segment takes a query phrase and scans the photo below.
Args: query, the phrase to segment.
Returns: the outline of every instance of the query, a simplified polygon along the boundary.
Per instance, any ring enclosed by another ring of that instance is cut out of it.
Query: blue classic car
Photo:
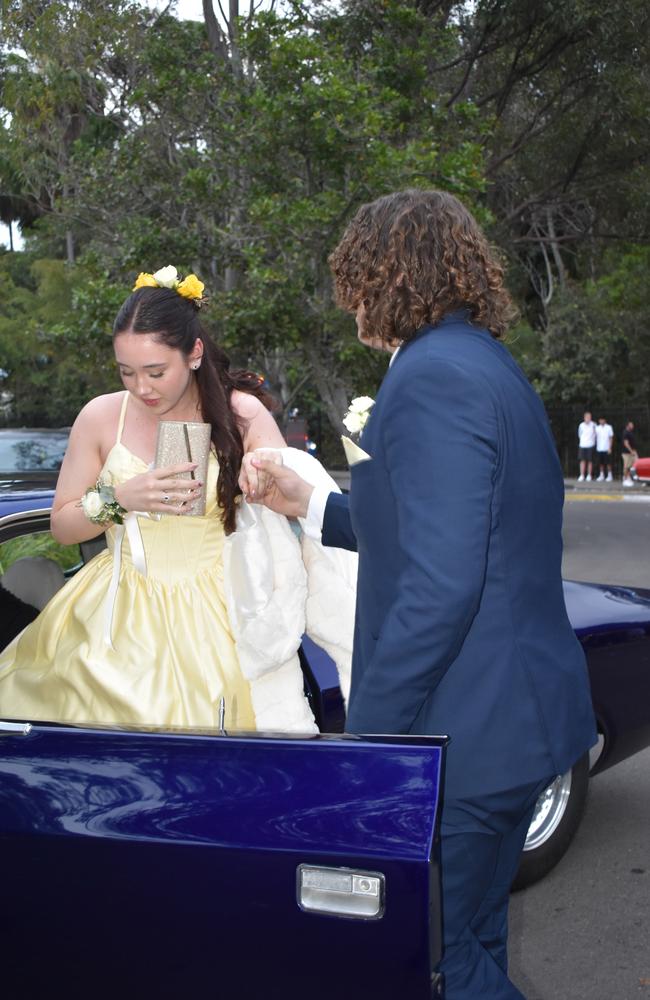
[[[306,639],[301,654],[306,690],[321,730],[321,736],[118,728],[48,724],[25,719],[0,721],[0,848],[3,865],[2,984],[6,997],[31,997],[60,985],[68,997],[224,997],[329,1000],[334,996],[432,998],[440,989],[434,969],[440,955],[437,834],[446,738],[343,736],[343,703],[332,662]],[[586,652],[601,740],[594,754],[560,777],[540,797],[515,887],[537,880],[561,858],[580,822],[590,777],[650,744],[650,592],[567,582],[566,599],[570,617]],[[0,554],[25,535],[48,541],[51,490],[0,496]],[[94,553],[93,543],[73,553],[67,575]],[[28,573],[21,599],[30,602]]]

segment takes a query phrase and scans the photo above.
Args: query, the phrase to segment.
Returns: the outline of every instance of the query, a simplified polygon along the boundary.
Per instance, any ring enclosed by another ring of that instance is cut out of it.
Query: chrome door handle
[[[28,736],[32,729],[32,725],[30,723],[20,722],[4,722],[0,721],[0,736],[5,735],[19,735]]]

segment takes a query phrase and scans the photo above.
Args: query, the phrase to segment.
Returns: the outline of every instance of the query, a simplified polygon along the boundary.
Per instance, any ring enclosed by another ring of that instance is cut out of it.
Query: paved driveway
[[[560,864],[545,880],[512,897],[510,947],[511,976],[528,1000],[636,1000],[650,996],[650,748],[592,779],[586,816],[573,844]],[[565,577],[593,582],[610,582],[650,588],[650,503],[619,495],[605,495],[607,499],[567,494],[564,524],[565,552],[563,568]]]

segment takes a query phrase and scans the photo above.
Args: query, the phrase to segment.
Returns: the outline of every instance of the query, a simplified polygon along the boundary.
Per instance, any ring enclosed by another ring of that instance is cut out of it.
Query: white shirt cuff
[[[306,518],[298,518],[305,535],[319,542],[322,540],[322,530],[326,505],[331,489],[323,485],[315,487],[312,493],[309,504]]]

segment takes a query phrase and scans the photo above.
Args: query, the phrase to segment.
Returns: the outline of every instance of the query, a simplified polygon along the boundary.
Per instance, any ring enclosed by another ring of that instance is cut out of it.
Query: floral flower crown
[[[203,295],[204,284],[194,273],[190,274],[183,280],[179,281],[177,269],[171,265],[160,269],[152,274],[143,272],[139,274],[133,287],[133,291],[143,287],[157,287],[166,288],[177,291],[182,296],[190,300],[199,308],[204,300]]]

